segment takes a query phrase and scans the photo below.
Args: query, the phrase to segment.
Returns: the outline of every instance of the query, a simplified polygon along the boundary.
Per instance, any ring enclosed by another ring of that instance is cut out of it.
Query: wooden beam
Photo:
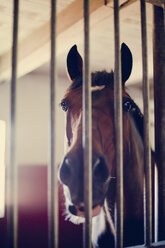
[[[120,9],[129,5],[132,4],[132,3],[138,1],[136,0],[119,0],[119,7]],[[114,6],[114,2],[111,0],[105,0],[105,4],[110,7],[113,8]]]
[[[34,30],[32,34],[25,39],[19,42],[18,49],[18,78],[33,70],[45,63],[49,61],[50,57],[50,22],[48,22],[37,30]],[[57,54],[60,54],[66,47],[67,43],[70,43],[73,38],[78,37],[80,34],[77,27],[75,26],[75,29],[70,30],[71,27],[74,27],[78,22],[82,22],[81,25],[83,30],[83,24],[82,20],[83,16],[83,0],[76,0],[65,9],[58,14],[57,19],[57,31],[58,41]],[[11,50],[3,54],[0,58],[0,80],[5,80],[10,78],[11,72]],[[91,0],[90,13],[92,13],[98,9],[104,7],[104,0]],[[67,33],[69,29],[71,33]]]
[[[146,2],[150,3],[156,6],[164,8],[165,2],[165,0],[146,0]]]

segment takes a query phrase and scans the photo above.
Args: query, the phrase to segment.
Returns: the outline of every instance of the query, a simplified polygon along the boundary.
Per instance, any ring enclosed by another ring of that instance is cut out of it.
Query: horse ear
[[[82,76],[82,70],[83,62],[81,57],[77,50],[77,46],[75,44],[70,50],[67,56],[67,68],[70,79],[73,80],[78,77],[81,76]]]
[[[123,86],[129,77],[131,73],[132,69],[133,60],[131,51],[130,50],[126,44],[124,43],[122,43],[121,48],[121,61],[122,77],[122,84]]]

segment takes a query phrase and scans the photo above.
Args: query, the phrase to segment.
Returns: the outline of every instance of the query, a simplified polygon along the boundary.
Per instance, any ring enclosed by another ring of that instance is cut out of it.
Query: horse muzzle
[[[68,153],[64,160],[62,164],[59,175],[62,182],[65,186],[66,191],[65,195],[66,201],[68,200],[67,208],[72,215],[81,217],[85,217],[84,196],[84,180],[83,163],[83,159],[75,155],[75,152],[73,157],[73,155]],[[110,173],[106,161],[103,156],[93,156],[92,171],[92,217],[99,215],[100,211],[105,199],[108,188],[110,177]]]

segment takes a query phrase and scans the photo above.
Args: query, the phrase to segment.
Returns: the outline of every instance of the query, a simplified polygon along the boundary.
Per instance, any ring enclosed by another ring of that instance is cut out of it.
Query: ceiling
[[[50,1],[40,0],[20,0],[19,28],[18,63],[18,131],[18,142],[19,164],[46,164],[49,156],[48,153],[49,142],[48,138],[49,134],[49,88],[50,34]],[[72,45],[77,44],[79,52],[83,55],[83,0],[57,0],[57,55],[56,59],[57,63],[58,79],[58,103],[67,86],[66,69],[66,57],[68,52]],[[113,1],[95,0],[91,0],[90,15],[90,65],[92,71],[105,69],[109,71],[114,68],[114,39],[113,16]],[[128,89],[142,107],[141,84],[142,79],[141,40],[140,1],[136,0],[121,0],[122,7],[120,9],[120,40],[129,46],[133,55],[133,69],[132,74],[127,84]],[[0,119],[6,120],[9,129],[9,115],[10,110],[9,83],[11,75],[11,58],[12,36],[12,0],[0,0],[0,102]],[[152,21],[152,4],[147,3],[147,33],[149,78],[152,80]],[[63,152],[63,146],[64,126],[64,117],[59,110],[59,125],[61,128],[58,141],[60,157]],[[9,142],[9,130],[8,137],[7,150]],[[153,104],[151,107],[153,113]]]
[[[18,77],[22,76],[49,62],[50,58],[50,1],[40,0],[20,0],[19,29],[19,33],[18,38],[19,42],[18,51]],[[95,70],[101,67],[110,69],[114,65],[113,56],[114,45],[113,24],[113,1],[106,1],[109,3],[106,6],[104,0],[91,0],[90,34],[91,60],[91,68]],[[81,52],[83,51],[83,1],[77,0],[73,1],[74,0],[57,0],[57,62],[61,71],[65,66],[65,59],[67,51],[75,43],[77,43]],[[141,47],[140,14],[140,1],[134,0],[127,1],[121,0],[120,3],[122,5],[120,13],[121,30],[121,42],[126,42],[130,47],[133,53],[135,63],[141,71]],[[0,80],[2,81],[10,78],[11,72],[11,58],[12,36],[12,4],[13,0],[0,0],[0,39],[1,43],[0,50]],[[147,3],[147,19],[148,41],[148,48],[149,60],[152,60],[152,5]],[[133,73],[134,78],[139,76]]]

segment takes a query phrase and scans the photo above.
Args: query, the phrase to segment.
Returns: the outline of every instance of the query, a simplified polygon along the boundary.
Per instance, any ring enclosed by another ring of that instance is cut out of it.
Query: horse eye
[[[69,107],[67,102],[66,101],[62,101],[61,104],[62,110],[66,112],[67,111]]]
[[[126,100],[123,104],[123,107],[126,112],[128,112],[132,109],[132,105],[128,99],[127,102]]]
[[[69,138],[68,140],[68,147],[72,146],[71,145],[71,142]]]

